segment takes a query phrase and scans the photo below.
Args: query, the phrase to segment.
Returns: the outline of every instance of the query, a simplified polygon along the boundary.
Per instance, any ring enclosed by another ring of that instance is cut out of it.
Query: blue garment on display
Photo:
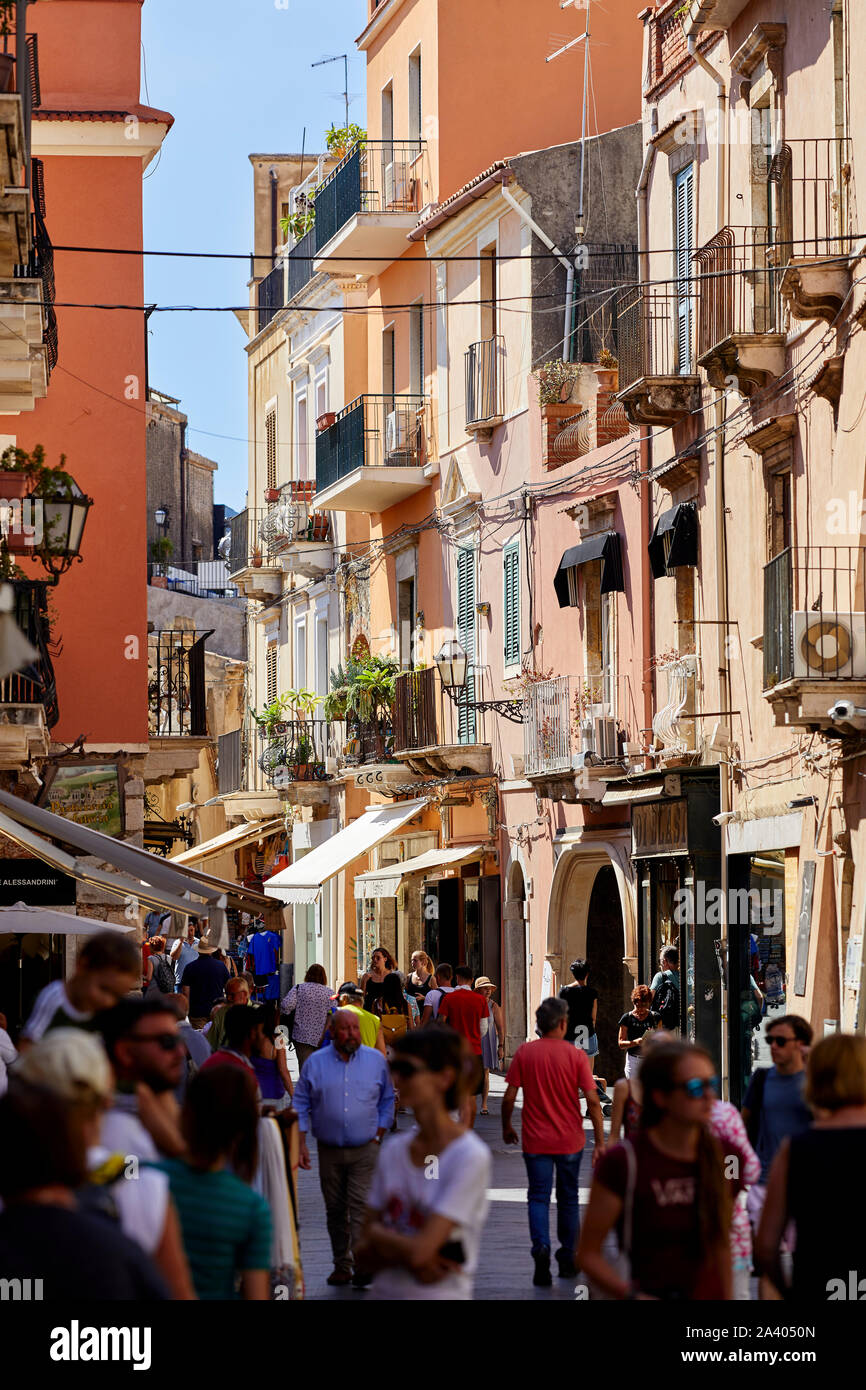
[[[269,931],[261,931],[253,934],[249,940],[249,949],[253,959],[253,973],[257,975],[269,975],[278,970],[280,947],[280,940],[276,933]]]

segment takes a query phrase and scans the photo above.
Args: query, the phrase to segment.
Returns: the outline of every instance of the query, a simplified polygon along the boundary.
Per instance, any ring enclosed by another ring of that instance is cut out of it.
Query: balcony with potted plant
[[[331,796],[327,785],[336,767],[336,748],[335,731],[330,719],[315,718],[315,711],[323,700],[318,694],[303,688],[286,692],[261,711],[252,711],[258,728],[260,748],[256,761],[267,783],[279,792],[282,799],[298,805],[327,804]]]
[[[375,273],[379,275],[389,259],[396,260],[406,251],[406,238],[417,222],[421,204],[426,143],[421,140],[369,140],[361,128],[354,126],[329,133],[330,151],[335,157],[344,152],[337,165],[315,191],[315,249],[314,272],[325,271],[333,275],[360,275],[367,279],[372,273],[369,257],[377,258]]]
[[[333,423],[316,436],[317,503],[323,510],[341,511],[382,512],[426,488],[439,469],[428,460],[428,397],[401,393],[384,396],[362,395],[338,412]]]
[[[271,508],[248,508],[230,519],[229,579],[246,597],[265,603],[271,602],[282,593],[283,571],[278,557],[282,546],[279,536],[271,530]]]
[[[416,781],[413,770],[394,754],[393,709],[399,669],[397,662],[390,656],[375,656],[359,651],[331,673],[331,689],[324,699],[323,706],[326,714],[334,723],[346,722],[345,738],[339,760],[341,779],[354,781],[356,785],[388,793],[388,789]]]

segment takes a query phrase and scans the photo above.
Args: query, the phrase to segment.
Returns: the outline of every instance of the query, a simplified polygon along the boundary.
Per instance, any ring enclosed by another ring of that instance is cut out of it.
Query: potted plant
[[[301,733],[291,751],[288,761],[293,768],[298,781],[310,780],[310,766],[313,760],[313,744],[311,738],[305,733]]]
[[[576,382],[581,374],[581,364],[554,359],[541,365],[533,372],[538,386],[538,399],[541,407],[558,405],[570,402]]]
[[[150,549],[151,558],[157,567],[154,578],[164,581],[160,584],[156,584],[156,587],[167,587],[167,580],[166,575],[168,562],[173,554],[174,550],[173,542],[166,536],[162,536],[151,544]]]
[[[336,420],[336,412],[332,411],[325,412],[316,419],[316,430],[320,433],[332,427]]]
[[[385,755],[386,729],[390,724],[395,691],[395,683],[399,670],[396,660],[390,657],[367,656],[360,659],[350,656],[345,666],[331,673],[331,690],[324,698],[324,709],[328,719],[348,719],[359,725],[371,727],[375,737],[379,758]]]
[[[341,160],[352,150],[357,146],[363,149],[366,145],[367,139],[367,131],[356,124],[351,123],[346,127],[336,128],[333,122],[325,136],[328,153],[337,159]]]
[[[281,493],[281,487],[266,487],[264,491],[265,500],[269,503],[274,503],[279,501]]]
[[[257,568],[262,567],[262,553],[260,547],[254,547],[251,553],[251,559],[252,567]]]
[[[287,731],[285,720],[286,695],[279,697],[260,711],[252,710],[252,716],[259,728],[261,737],[272,739]]]

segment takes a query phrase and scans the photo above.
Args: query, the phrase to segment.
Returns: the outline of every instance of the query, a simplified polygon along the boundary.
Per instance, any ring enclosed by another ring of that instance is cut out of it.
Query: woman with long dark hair
[[[187,1091],[181,1124],[188,1147],[186,1157],[163,1162],[178,1212],[188,1261],[199,1300],[245,1299],[262,1301],[270,1299],[271,1214],[266,1201],[250,1187],[258,1157],[259,1092],[252,1071],[228,1066],[208,1066],[195,1076]]]
[[[364,992],[364,1009],[378,1016],[381,1014],[381,1001],[385,981],[390,973],[395,972],[397,968],[396,961],[387,949],[381,946],[373,951],[371,958],[371,970],[362,978],[361,987]]]
[[[642,1113],[639,1130],[633,1138],[607,1151],[596,1165],[589,1203],[576,1258],[581,1269],[607,1297],[694,1300],[730,1299],[732,1280],[730,1242],[731,1195],[721,1148],[708,1128],[719,1083],[711,1057],[702,1049],[675,1041],[649,1050],[641,1066]],[[615,1268],[602,1250],[612,1228],[618,1227],[621,1268]]]
[[[386,1047],[415,1026],[414,1018],[408,1001],[397,974],[393,972],[386,975],[380,999],[380,1015],[381,1029]]]

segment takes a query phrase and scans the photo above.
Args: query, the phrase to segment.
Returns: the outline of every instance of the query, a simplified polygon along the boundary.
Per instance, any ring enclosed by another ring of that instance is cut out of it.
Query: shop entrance
[[[602,1077],[618,1076],[622,1069],[617,1040],[618,1034],[617,1023],[622,1014],[628,1010],[632,978],[623,961],[623,925],[619,891],[613,867],[609,865],[598,869],[589,899],[586,934],[586,956],[591,968],[589,982],[599,993],[597,1020],[599,1052],[594,1070]],[[572,978],[564,979],[571,956],[563,971],[563,983],[570,983]]]
[[[728,862],[729,886],[729,943],[731,1019],[730,1048],[730,1078],[731,1100],[740,1105],[754,1069],[771,1065],[770,1049],[766,1041],[766,1029],[787,1010],[788,973],[785,925],[785,852],[780,850],[730,856]]]
[[[509,871],[507,893],[503,914],[503,974],[500,997],[505,1016],[506,1040],[506,1057],[510,1058],[527,1037],[527,974],[525,885],[522,866],[515,862]],[[495,974],[490,977],[499,984],[498,978]]]

